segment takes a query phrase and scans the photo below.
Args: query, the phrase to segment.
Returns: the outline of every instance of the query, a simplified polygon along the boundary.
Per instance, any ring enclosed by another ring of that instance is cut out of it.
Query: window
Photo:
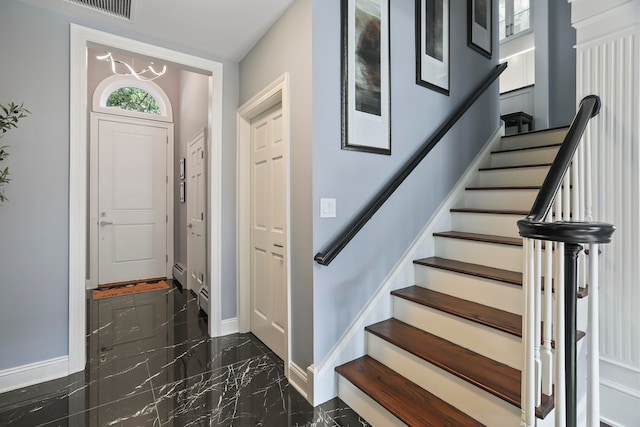
[[[122,87],[111,93],[107,99],[106,104],[107,107],[118,108],[125,110],[157,115],[161,114],[160,108],[157,103],[155,98],[145,91],[135,87]]]
[[[531,28],[531,15],[530,0],[499,0],[499,35],[500,41],[527,31]]]
[[[129,76],[111,75],[98,84],[94,92],[93,101],[93,111],[96,112],[168,122],[173,122],[173,114],[170,100],[162,88],[152,81],[141,81]]]

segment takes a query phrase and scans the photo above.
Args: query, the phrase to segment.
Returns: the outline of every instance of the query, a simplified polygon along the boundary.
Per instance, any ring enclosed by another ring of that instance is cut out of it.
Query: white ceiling
[[[26,2],[80,18],[123,28],[161,40],[172,42],[185,47],[210,54],[220,59],[239,62],[246,54],[283,13],[294,0],[133,0],[132,19],[129,21],[96,11],[66,0],[22,0]]]

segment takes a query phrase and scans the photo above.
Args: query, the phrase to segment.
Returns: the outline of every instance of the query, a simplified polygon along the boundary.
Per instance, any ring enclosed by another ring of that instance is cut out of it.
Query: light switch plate
[[[320,198],[320,218],[336,218],[336,198]]]

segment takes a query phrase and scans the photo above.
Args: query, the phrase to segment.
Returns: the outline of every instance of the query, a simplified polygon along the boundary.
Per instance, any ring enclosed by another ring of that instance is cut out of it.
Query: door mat
[[[93,299],[96,300],[104,298],[127,295],[144,292],[145,292],[170,288],[164,279],[159,281],[147,282],[139,282],[131,284],[121,285],[103,289],[98,289],[93,291]]]

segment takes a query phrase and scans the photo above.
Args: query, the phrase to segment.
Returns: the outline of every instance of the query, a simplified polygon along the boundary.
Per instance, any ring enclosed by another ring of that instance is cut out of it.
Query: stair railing
[[[491,85],[507,67],[507,62],[498,65],[461,103],[423,144],[402,166],[380,191],[370,201],[324,249],[314,256],[314,260],[321,265],[329,265],[332,261],[347,245],[382,206],[402,183],[446,134],[475,102]]]
[[[600,112],[600,99],[593,94],[584,98],[534,203],[528,216],[518,222],[519,233],[523,238],[523,290],[525,302],[523,321],[524,364],[522,374],[522,426],[532,427],[536,425],[536,407],[540,405],[542,393],[548,396],[554,394],[555,414],[555,426],[577,427],[576,359],[576,312],[578,288],[588,286],[589,311],[588,350],[588,427],[599,426],[598,269],[599,244],[610,243],[614,228],[611,224],[592,222],[591,141],[581,143],[582,136],[590,119]],[[581,252],[583,245],[589,245],[587,255]],[[555,292],[555,308],[553,303],[552,288]],[[555,355],[551,350],[555,339]]]

